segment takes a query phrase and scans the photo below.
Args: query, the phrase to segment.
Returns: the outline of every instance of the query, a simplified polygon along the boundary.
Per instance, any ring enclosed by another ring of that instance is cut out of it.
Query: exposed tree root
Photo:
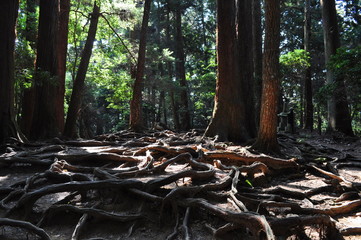
[[[0,226],[8,226],[20,228],[24,229],[39,236],[42,240],[51,240],[50,236],[42,229],[37,227],[29,222],[21,221],[12,219],[4,218],[0,218]]]
[[[12,218],[0,219],[0,225],[24,228],[44,239],[51,239],[46,232],[34,225],[50,227],[54,219],[61,219],[65,213],[76,215],[72,234],[68,239],[80,239],[89,232],[88,226],[95,220],[102,222],[121,222],[124,227],[124,237],[140,236],[139,229],[146,228],[155,223],[165,228],[163,238],[172,239],[182,238],[187,239],[198,238],[196,229],[205,228],[211,230],[211,237],[225,239],[233,234],[252,239],[276,239],[294,236],[300,239],[311,239],[310,235],[312,231],[321,239],[341,239],[341,235],[361,234],[360,228],[346,227],[339,229],[332,218],[354,213],[361,208],[360,183],[352,181],[338,172],[339,168],[349,166],[345,156],[335,149],[322,148],[320,152],[315,146],[305,143],[297,145],[297,140],[291,138],[281,144],[297,148],[301,160],[276,158],[271,156],[254,154],[239,146],[229,146],[225,143],[215,143],[212,139],[202,138],[194,131],[189,133],[179,134],[169,131],[141,134],[126,131],[100,136],[96,140],[82,141],[62,141],[55,138],[50,144],[37,143],[13,147],[0,156],[0,165],[10,169],[37,167],[43,169],[24,179],[18,179],[16,182],[0,188],[0,213]],[[306,184],[302,186],[296,185],[303,181],[318,181],[311,187]],[[322,159],[331,160],[326,164],[319,162],[313,158],[328,155]],[[28,223],[12,219],[28,219]],[[337,154],[337,161],[332,158],[332,154]],[[311,158],[312,164],[304,161]],[[47,205],[42,206],[43,201],[48,201]],[[63,197],[51,199],[54,195]]]

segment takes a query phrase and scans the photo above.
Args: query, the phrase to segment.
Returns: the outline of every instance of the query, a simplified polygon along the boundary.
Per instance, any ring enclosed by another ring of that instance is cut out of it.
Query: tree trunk
[[[186,79],[185,66],[184,46],[182,30],[182,22],[181,9],[177,8],[175,11],[176,27],[176,46],[175,51],[176,65],[175,63],[176,69],[176,75],[179,82],[181,88],[180,93],[180,99],[181,103],[180,116],[181,116],[180,121],[182,130],[189,130],[191,127],[190,113],[189,110],[188,95],[187,93],[188,87]]]
[[[339,131],[347,135],[354,136],[351,124],[351,118],[347,99],[345,86],[343,78],[339,76],[335,76],[333,72],[329,69],[327,69],[326,77],[327,81],[327,84],[335,84],[336,89],[328,102],[328,131]],[[324,34],[325,56],[326,66],[330,60],[331,56],[335,54],[337,50],[340,46],[340,41],[338,28],[337,21],[337,15],[335,5],[335,0],[321,0],[322,15]]]
[[[61,102],[58,98],[63,96],[59,96],[58,91],[59,88],[62,84],[57,75],[57,47],[58,13],[59,4],[58,0],[40,0],[40,9],[37,48],[35,84],[35,102],[32,122],[31,135],[32,138],[49,138],[59,136],[62,128],[59,124],[57,109],[65,106],[55,106]]]
[[[32,49],[35,49],[36,45],[36,37],[37,33],[36,22],[36,0],[27,0],[26,3],[26,39],[29,43]]]
[[[56,98],[58,102],[55,104],[58,124],[58,126],[61,126],[61,133],[64,129],[64,101],[65,89],[66,67],[67,50],[68,40],[68,30],[69,20],[70,4],[70,0],[60,0],[59,12],[58,35],[57,50],[58,54],[57,55],[58,59],[57,62],[58,64],[57,69],[58,73],[57,73],[59,80],[59,84],[57,94],[57,98]]]
[[[0,143],[2,143],[11,137],[17,138],[17,130],[14,113],[14,53],[16,33],[15,35],[16,20],[18,15],[19,1],[17,0],[2,0],[0,3],[0,99],[1,97],[0,106]]]
[[[151,0],[145,0],[143,17],[141,30],[140,37],[139,49],[136,76],[134,83],[133,90],[133,96],[130,105],[130,128],[133,130],[138,132],[143,130],[144,126],[142,115],[142,92],[144,77],[146,51],[147,37],[147,31],[149,19],[151,4]]]
[[[242,82],[238,74],[238,67],[239,69],[237,58],[238,52],[236,34],[236,27],[235,20],[236,10],[235,1],[231,1],[217,0],[217,59],[218,65],[215,102],[212,119],[205,133],[206,136],[216,136],[221,141],[245,142],[251,137],[247,128],[245,112],[245,105],[243,97]]]
[[[263,67],[263,81],[262,100],[260,120],[260,128],[258,133],[258,137],[253,147],[254,148],[262,152],[279,152],[279,147],[277,139],[277,112],[278,98],[280,90],[279,61],[280,29],[280,0],[267,0],[265,3],[265,35]]]
[[[257,129],[259,125],[260,111],[261,106],[262,84],[262,57],[263,59],[262,52],[262,32],[261,9],[261,0],[252,0],[253,7],[252,12],[252,26],[253,38],[252,42],[253,52],[254,79],[255,103],[255,117],[256,123]]]
[[[20,125],[23,132],[25,136],[30,137],[31,125],[33,117],[34,108],[35,102],[35,84],[33,84],[36,79],[30,79],[25,80],[32,84],[31,87],[23,89],[21,104],[21,114]],[[36,18],[36,10],[37,0],[26,0],[26,28],[25,37],[32,49],[36,50],[37,31]],[[33,59],[29,64],[28,68],[35,68]]]
[[[173,65],[171,61],[168,61],[167,65],[169,78],[170,78],[170,84],[171,86],[169,95],[172,109],[173,121],[174,125],[174,129],[178,130],[180,129],[179,112],[178,102],[176,99],[175,93],[175,89],[173,85]],[[172,50],[173,49],[172,45],[171,36],[171,28],[170,28],[172,24],[170,18],[170,14],[171,12],[168,6],[167,11],[167,16],[166,16],[168,24],[166,26],[166,37],[168,48]]]
[[[313,129],[313,104],[312,100],[313,96],[312,91],[311,67],[311,66],[308,66],[305,72],[304,87],[304,97],[305,101],[304,112],[304,128],[309,130],[312,131]],[[311,23],[310,4],[310,0],[305,0],[305,8],[304,35],[304,48],[306,52],[310,53],[310,47],[311,27]]]
[[[243,101],[245,104],[245,115],[247,116],[245,119],[248,132],[251,138],[256,137],[255,102],[254,89],[255,81],[254,77],[253,52],[253,32],[252,21],[253,23],[252,14],[252,0],[237,1],[238,7],[238,32],[239,60],[239,75],[241,79],[242,89],[242,93]]]
[[[87,73],[88,67],[92,52],[93,46],[95,39],[100,13],[100,8],[95,0],[94,4],[93,11],[91,15],[90,25],[89,27],[87,39],[83,50],[81,60],[78,69],[77,74],[75,79],[68,112],[64,132],[64,136],[71,137],[71,138],[76,137],[77,133],[76,128],[76,124],[78,116],[82,101],[84,89],[86,73]]]

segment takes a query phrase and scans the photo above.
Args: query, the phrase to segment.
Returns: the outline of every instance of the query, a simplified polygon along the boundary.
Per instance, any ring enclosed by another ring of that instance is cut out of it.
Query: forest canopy
[[[108,132],[114,132],[128,128],[131,120],[131,106],[138,69],[143,16],[146,1],[119,0],[115,1],[57,1],[62,7],[60,13],[54,13],[52,19],[45,14],[55,11],[53,6],[37,0],[20,1],[16,27],[14,70],[14,119],[19,125],[18,129],[29,139],[45,138],[63,135],[65,121],[72,121],[75,129],[67,136],[88,138]],[[141,77],[141,124],[144,129],[158,127],[177,130],[187,130],[193,128],[205,129],[211,121],[216,93],[217,65],[217,46],[216,42],[217,12],[215,0],[181,1],[161,0],[151,2],[146,28],[144,70]],[[336,89],[344,88],[326,78],[326,72],[333,71],[345,86],[344,97],[347,102],[353,133],[359,134],[361,130],[360,119],[360,46],[360,5],[358,1],[336,1],[337,26],[339,30],[339,47],[330,60],[325,60],[325,40],[324,20],[320,1],[292,1],[281,1],[280,46],[280,99],[277,112],[282,112],[284,102],[295,111],[295,125],[300,129],[317,129],[320,133],[331,129],[340,130],[340,126],[330,126],[330,103]],[[242,66],[254,72],[247,77],[252,89],[249,93],[253,100],[246,104],[256,106],[252,114],[257,128],[261,103],[262,57],[263,46],[262,39],[265,35],[265,22],[264,7],[262,0],[258,8],[254,3],[250,20],[252,36],[245,46],[253,50],[249,53],[240,52],[237,67],[242,75]],[[94,11],[94,3],[99,7],[93,45],[85,49]],[[45,96],[34,96],[35,92],[46,91],[50,89],[60,95],[52,100]],[[69,112],[72,92],[76,95],[81,95],[81,99],[73,112]],[[57,109],[53,116],[36,117],[46,108]],[[253,66],[245,67],[241,61],[250,57],[244,54],[253,54]],[[83,86],[74,91],[77,75],[84,75]],[[49,127],[46,133],[41,133],[34,121]],[[82,59],[84,51],[89,51],[89,60]],[[47,64],[52,57],[58,66]],[[236,17],[240,25],[247,20]],[[41,106],[41,102],[49,102],[49,106]],[[75,121],[67,118],[76,114]],[[341,131],[351,135],[351,130]],[[59,75],[62,80],[57,84]],[[43,83],[51,85],[42,87]]]

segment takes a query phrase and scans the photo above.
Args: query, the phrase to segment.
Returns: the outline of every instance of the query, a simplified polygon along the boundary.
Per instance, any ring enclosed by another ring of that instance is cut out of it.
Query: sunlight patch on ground
[[[7,176],[0,176],[0,182],[6,181],[5,180],[9,177]]]

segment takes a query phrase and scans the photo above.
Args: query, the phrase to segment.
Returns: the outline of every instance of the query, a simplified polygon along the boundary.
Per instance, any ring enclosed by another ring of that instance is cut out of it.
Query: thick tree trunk
[[[242,89],[242,93],[243,101],[245,104],[245,113],[247,117],[245,118],[248,134],[253,138],[257,136],[255,114],[256,116],[255,107],[254,85],[255,85],[253,57],[253,34],[252,4],[252,0],[244,0],[242,1],[238,1],[238,32],[239,60],[239,75],[241,79]]]
[[[263,59],[262,50],[262,32],[261,9],[261,0],[252,0],[253,7],[252,11],[252,15],[253,21],[252,19],[253,45],[252,43],[253,51],[254,78],[255,104],[255,118],[257,127],[259,126],[260,110],[261,106],[262,84],[262,57]]]
[[[279,152],[279,147],[277,139],[277,113],[278,99],[280,90],[279,61],[280,29],[280,0],[267,0],[265,3],[265,10],[266,14],[265,23],[265,43],[264,48],[263,71],[263,83],[262,100],[260,120],[260,128],[258,133],[258,137],[253,147],[258,150],[264,152]]]
[[[93,46],[95,39],[100,13],[100,8],[95,1],[91,17],[90,24],[87,38],[82,54],[76,77],[75,79],[68,112],[64,132],[64,136],[71,137],[76,137],[77,133],[76,128],[76,123],[78,118],[78,114],[81,106],[82,101],[86,75],[88,68],[89,62],[91,57]]]
[[[238,52],[236,34],[236,27],[235,20],[236,10],[235,1],[231,1],[217,0],[217,59],[218,65],[216,89],[215,104],[212,119],[205,133],[206,136],[217,136],[218,140],[225,141],[243,142],[248,140],[251,137],[247,128],[245,112],[245,105],[243,96],[242,83],[238,74],[238,70],[239,68],[237,58]]]
[[[327,69],[326,77],[327,79],[327,84],[335,84],[336,88],[331,98],[328,102],[328,119],[329,123],[328,130],[333,131],[339,131],[347,135],[353,136],[353,130],[352,130],[350,113],[347,99],[345,86],[343,78],[339,76],[335,76],[333,72],[329,69]],[[326,65],[330,60],[331,56],[335,54],[337,50],[340,46],[340,41],[338,28],[337,21],[337,15],[335,5],[335,0],[321,0],[322,14],[324,34],[325,55]]]
[[[304,85],[304,98],[305,102],[304,109],[304,128],[309,130],[312,131],[313,129],[313,104],[312,100],[313,96],[312,91],[311,67],[311,66],[308,66],[305,72]],[[304,49],[306,52],[310,52],[310,47],[311,27],[311,23],[310,4],[310,0],[305,0],[305,7],[304,12],[305,16],[304,27]]]
[[[62,85],[57,75],[57,46],[58,14],[59,0],[40,0],[40,9],[37,48],[35,84],[35,104],[32,122],[31,135],[32,138],[49,138],[59,136],[61,132],[62,126],[58,125],[60,121],[59,122],[56,109],[64,106],[55,106],[62,100],[59,100],[58,88]]]
[[[176,46],[175,50],[176,62],[175,67],[176,65],[176,76],[181,88],[180,93],[181,108],[179,113],[181,117],[180,120],[182,130],[189,130],[191,127],[190,113],[189,109],[188,96],[187,89],[188,91],[188,85],[186,80],[185,65],[185,61],[184,46],[182,30],[182,20],[181,9],[177,8],[175,12],[176,26]]]
[[[14,113],[14,57],[15,39],[16,35],[15,32],[16,20],[18,15],[19,1],[17,0],[2,0],[0,3],[0,99],[0,144],[11,137],[17,137],[17,130]]]
[[[142,116],[142,93],[144,77],[145,63],[146,48],[147,40],[147,32],[150,12],[151,4],[151,0],[145,0],[143,17],[141,30],[140,37],[139,49],[137,66],[136,77],[134,82],[133,91],[133,96],[130,105],[130,128],[135,131],[142,131],[144,127]]]

